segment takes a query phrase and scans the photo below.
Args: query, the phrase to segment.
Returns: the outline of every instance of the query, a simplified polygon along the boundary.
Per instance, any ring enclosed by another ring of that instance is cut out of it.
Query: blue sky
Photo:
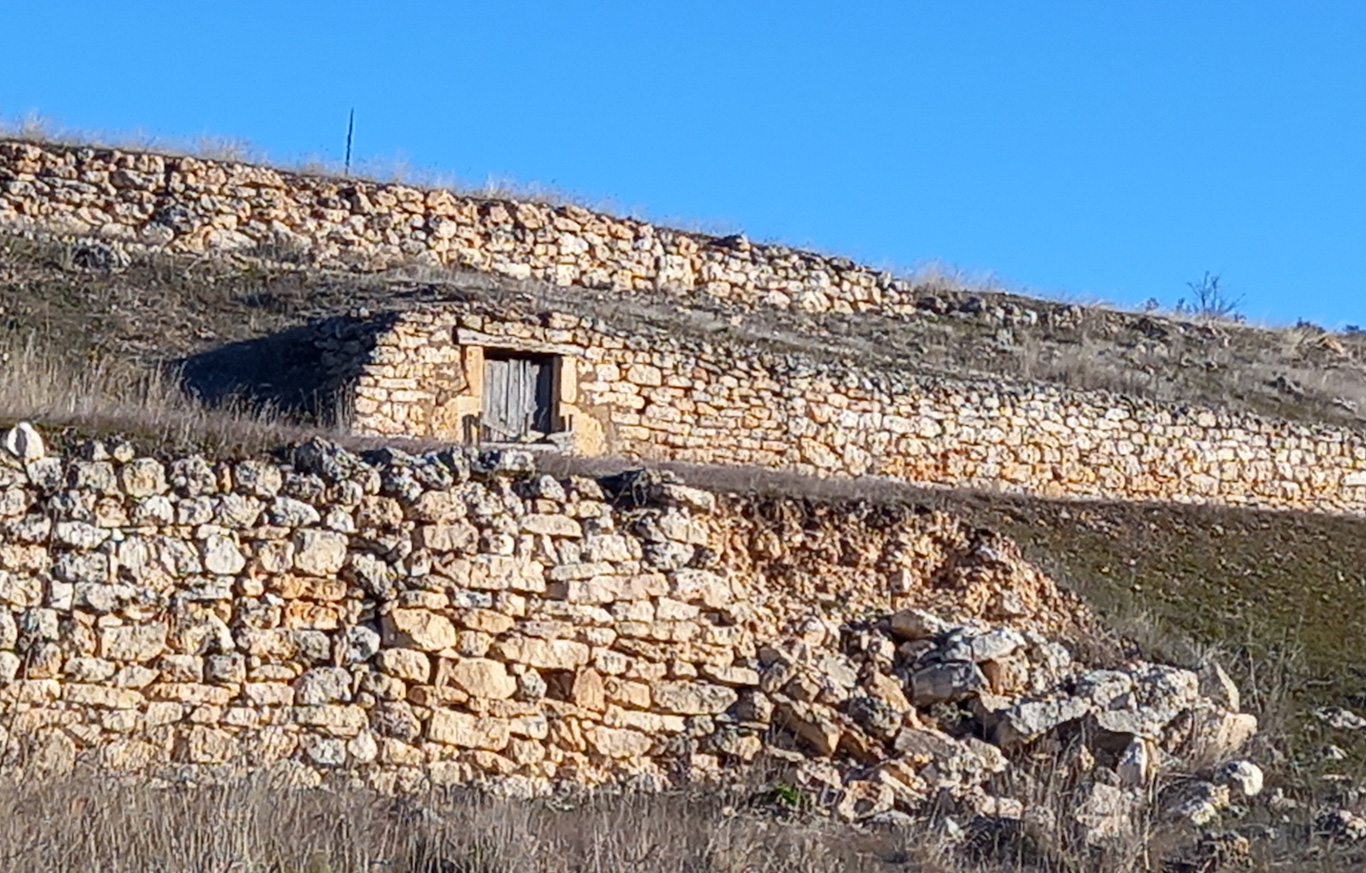
[[[67,128],[116,135],[136,130],[173,139],[242,138],[276,161],[341,160],[348,109],[356,107],[356,157],[376,170],[403,164],[477,186],[492,178],[551,188],[655,220],[806,246],[905,271],[931,260],[1032,293],[1135,305],[1152,296],[1169,306],[1206,270],[1218,273],[1253,321],[1366,323],[1366,6],[1345,2],[943,2],[529,2],[333,2],[113,3],[9,0],[4,6],[5,48],[0,54],[0,114],[11,120],[35,111]]]

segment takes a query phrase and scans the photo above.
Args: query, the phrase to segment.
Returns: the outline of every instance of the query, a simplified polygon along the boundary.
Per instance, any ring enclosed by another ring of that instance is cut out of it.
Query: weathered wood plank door
[[[486,439],[493,441],[518,441],[551,433],[553,420],[553,358],[541,356],[492,356],[486,353],[483,393],[483,421]]]

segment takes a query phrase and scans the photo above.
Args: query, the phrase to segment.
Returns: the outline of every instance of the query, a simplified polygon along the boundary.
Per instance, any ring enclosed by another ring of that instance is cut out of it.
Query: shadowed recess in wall
[[[348,424],[350,417],[352,386],[376,344],[376,338],[391,329],[397,317],[392,312],[375,315],[330,317],[261,337],[233,342],[175,361],[183,388],[205,404],[216,407],[238,405],[254,411],[271,411],[292,421],[330,426]]]

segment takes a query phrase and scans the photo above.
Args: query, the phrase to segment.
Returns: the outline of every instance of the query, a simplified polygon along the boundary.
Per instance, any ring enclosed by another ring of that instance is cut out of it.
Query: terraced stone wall
[[[884,476],[920,483],[1001,490],[1052,497],[1188,502],[1356,513],[1366,511],[1366,439],[1359,431],[1299,424],[1097,393],[892,375],[863,369],[854,362],[817,361],[802,355],[769,353],[672,335],[658,330],[625,331],[601,320],[554,314],[515,318],[454,308],[432,308],[398,314],[357,381],[353,428],[365,434],[426,436],[459,442],[470,434],[465,420],[479,412],[478,373],[483,348],[541,350],[564,358],[558,400],[571,432],[562,441],[582,453],[774,468],[821,476]]]
[[[753,245],[742,237],[714,238],[597,213],[578,207],[460,196],[449,191],[298,174],[247,164],[128,151],[0,141],[0,225],[109,238],[169,252],[237,251],[368,269],[418,262],[470,268],[554,283],[639,292],[699,294],[740,304],[801,308],[809,311],[912,310],[916,301],[910,284],[849,261],[776,246]]]
[[[480,350],[511,340],[555,353],[571,367],[560,372],[558,405],[575,451],[782,468],[819,475],[884,475],[921,483],[996,488],[1045,496],[1195,502],[1349,512],[1366,511],[1366,445],[1362,433],[1043,387],[903,378],[861,369],[856,361],[822,362],[610,329],[569,317],[537,328],[487,326],[488,336],[455,337],[453,316],[427,314],[407,316],[358,362],[345,337],[331,337],[325,353],[337,370],[319,383],[341,391],[359,432],[467,440],[479,410]],[[129,245],[176,252],[234,251],[317,264],[372,269],[415,261],[467,267],[562,284],[808,310],[908,312],[916,305],[911,286],[839,258],[670,230],[572,207],[457,196],[449,191],[293,174],[246,164],[134,152],[0,141],[0,226],[44,232],[100,235]],[[472,335],[485,332],[471,321],[462,328]]]
[[[658,783],[715,774],[723,764],[751,760],[767,741],[775,701],[760,687],[761,649],[798,630],[816,650],[835,652],[842,615],[869,615],[912,603],[1054,631],[1070,626],[1079,607],[1012,551],[942,515],[906,513],[867,526],[878,569],[814,597],[832,577],[813,569],[811,581],[769,579],[764,558],[750,555],[741,533],[766,527],[713,495],[647,476],[610,483],[537,475],[525,453],[440,453],[416,458],[386,451],[362,459],[319,441],[296,449],[287,458],[228,461],[140,456],[127,444],[85,444],[73,458],[47,454],[37,433],[23,426],[5,434],[0,455],[0,764],[62,771],[84,760],[118,770],[170,770],[190,779],[270,768],[307,781],[341,768],[384,790],[503,777],[527,786],[640,777]],[[883,677],[883,693],[908,708],[896,681]],[[809,548],[826,527],[807,525]]]

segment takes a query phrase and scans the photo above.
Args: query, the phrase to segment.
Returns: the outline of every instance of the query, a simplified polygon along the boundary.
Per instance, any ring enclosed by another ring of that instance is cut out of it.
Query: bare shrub
[[[1242,295],[1235,297],[1228,294],[1221,286],[1221,276],[1206,271],[1199,280],[1186,283],[1192,296],[1178,300],[1175,309],[1176,314],[1210,320],[1226,320],[1240,322],[1245,318],[1237,312],[1244,299]]]

